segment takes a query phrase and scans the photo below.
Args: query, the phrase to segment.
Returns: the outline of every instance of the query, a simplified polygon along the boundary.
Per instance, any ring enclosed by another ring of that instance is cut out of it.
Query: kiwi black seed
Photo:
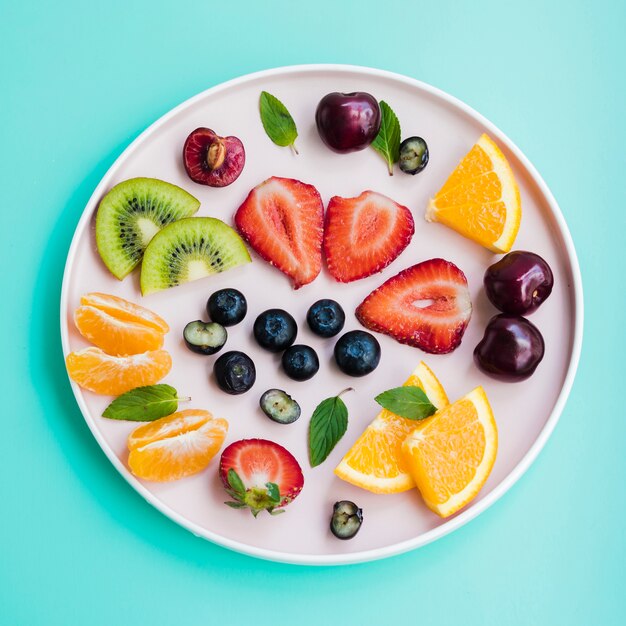
[[[241,238],[233,229],[217,218],[203,217],[193,217],[180,220],[168,225],[155,235],[145,250],[141,271],[141,288],[143,295],[159,291],[200,278],[224,271],[249,262],[250,256]]]
[[[112,188],[100,202],[96,219],[96,240],[99,253],[108,269],[121,281],[140,262],[146,247],[155,234],[165,226],[179,219],[191,216],[198,210],[200,203],[196,198],[179,187],[157,179],[147,178],[133,178],[120,183]]]

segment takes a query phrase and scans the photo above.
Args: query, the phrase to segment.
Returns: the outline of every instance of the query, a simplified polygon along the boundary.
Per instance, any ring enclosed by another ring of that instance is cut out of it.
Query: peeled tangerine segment
[[[208,411],[193,409],[181,411],[141,426],[132,432],[128,439],[129,456],[128,463],[131,470],[134,475],[145,480],[162,482],[175,480],[203,471],[222,446],[228,430],[228,422],[220,418],[214,418]]]
[[[413,488],[415,484],[409,472],[409,468],[401,450],[403,441],[415,427],[416,422],[396,415],[383,408],[344,457],[335,470],[335,474],[346,481],[375,493],[397,493]],[[433,405],[440,409],[448,404],[448,398],[441,384],[432,371],[423,361],[418,366],[405,382],[403,386],[417,386],[423,390]]]
[[[419,422],[404,442],[402,449],[414,480],[427,506],[441,517],[448,517],[470,502],[478,493],[485,483],[494,465],[498,443],[497,428],[489,402],[482,387],[478,387],[454,403],[440,410],[432,416]]]
[[[176,220],[193,215],[198,210],[200,203],[196,198],[178,186],[154,178],[133,178],[117,184],[104,196],[99,205],[96,218],[96,240],[98,251],[103,261],[112,274],[121,280],[132,271],[140,261],[146,247],[155,234],[166,225]]]
[[[121,357],[108,355],[99,348],[92,347],[68,354],[66,358],[66,366],[71,379],[84,388],[97,394],[112,395],[120,395],[137,387],[156,384],[170,371],[172,363],[169,353],[164,350],[149,351],[139,354]]]
[[[519,190],[512,170],[506,158],[496,144],[484,133],[450,175],[443,187],[429,203],[425,217],[427,221],[442,223],[468,238],[497,253],[508,252],[513,245],[519,229],[521,218],[521,203]]]
[[[250,256],[242,240],[234,230],[219,219],[207,217],[186,218],[171,224],[156,234],[146,249],[141,269],[141,288],[143,296],[230,269],[249,262]]]
[[[161,317],[149,309],[117,296],[96,292],[91,292],[82,296],[80,301],[81,305],[94,307],[120,320],[140,323],[155,329],[163,333],[169,332],[169,326]]]
[[[120,320],[106,312],[91,306],[80,306],[74,313],[75,324],[82,336],[108,354],[115,355],[130,355],[158,349],[163,346],[164,336],[163,332],[139,322]]]

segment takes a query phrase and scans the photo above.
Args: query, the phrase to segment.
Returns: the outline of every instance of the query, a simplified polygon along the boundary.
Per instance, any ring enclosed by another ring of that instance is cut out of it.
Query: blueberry
[[[240,323],[244,318],[247,312],[247,302],[245,296],[238,290],[231,288],[226,288],[215,292],[210,296],[207,302],[207,312],[211,320],[225,326],[231,326]]]
[[[353,502],[345,500],[334,503],[330,526],[331,532],[338,538],[344,540],[350,539],[354,537],[361,527],[363,520],[362,510]]]
[[[337,342],[334,349],[334,354],[338,367],[346,374],[357,377],[366,375],[373,371],[379,364],[381,353],[380,344],[372,334],[364,331],[357,330],[345,333]]]
[[[293,317],[287,312],[281,309],[269,309],[260,314],[255,320],[253,330],[256,339],[260,346],[271,352],[279,352],[284,350],[294,343],[297,333],[297,325]]]
[[[227,393],[235,395],[244,393],[252,387],[256,379],[256,371],[253,361],[244,353],[237,351],[231,351],[224,354],[217,359],[214,364],[214,372],[217,383],[220,388]]]
[[[426,142],[420,137],[413,136],[406,139],[401,143],[400,147],[399,168],[405,173],[413,175],[422,171],[427,165],[429,158],[429,151]]]
[[[345,314],[343,309],[336,301],[329,299],[321,299],[314,303],[309,309],[307,315],[307,322],[312,332],[322,337],[326,338],[334,336],[340,332],[344,326],[345,320]]]
[[[218,352],[225,345],[227,338],[227,331],[222,325],[212,322],[206,323],[198,320],[190,322],[186,325],[183,331],[183,338],[188,348],[194,352],[201,354],[208,355]]]
[[[319,368],[319,359],[314,349],[308,346],[304,345],[293,345],[286,350],[282,356],[282,365],[285,372],[289,377],[295,380],[300,381],[308,380],[316,374]]]
[[[278,423],[283,424],[289,424],[294,422],[300,417],[301,409],[298,403],[284,391],[277,389],[269,389],[260,397],[260,405],[262,410],[269,418]]]

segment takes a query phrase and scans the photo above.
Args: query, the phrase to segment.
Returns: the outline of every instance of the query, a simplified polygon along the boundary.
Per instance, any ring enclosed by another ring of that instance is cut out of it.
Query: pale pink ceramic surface
[[[225,494],[217,479],[217,457],[204,473],[176,482],[160,484],[138,481],[126,470],[126,437],[136,425],[99,417],[111,399],[72,387],[87,423],[112,463],[143,497],[190,531],[236,550],[274,560],[316,564],[345,563],[379,558],[425,544],[468,521],[503,494],[531,463],[554,427],[570,389],[579,356],[582,330],[582,293],[577,260],[565,222],[548,189],[527,160],[500,131],[464,104],[421,82],[381,71],[347,66],[304,66],[278,69],[241,78],[204,92],[172,111],[147,130],[122,154],[96,189],[77,228],[68,257],[61,303],[61,324],[64,353],[87,346],[73,325],[72,314],[84,292],[99,291],[120,295],[157,311],[172,327],[164,343],[174,359],[171,373],[163,380],[194,399],[189,407],[205,408],[230,422],[226,444],[244,437],[266,437],[284,445],[300,460],[305,476],[305,489],[283,516],[253,516],[224,506]],[[201,199],[200,216],[216,216],[228,222],[251,188],[272,175],[297,178],[317,186],[326,204],[332,195],[354,196],[369,188],[387,195],[412,209],[417,231],[407,250],[381,274],[346,285],[334,282],[325,271],[311,284],[295,292],[282,274],[254,255],[252,264],[142,299],[136,272],[121,283],[106,271],[95,249],[93,219],[100,198],[116,183],[135,176],[157,177],[179,185]],[[378,410],[373,398],[380,391],[399,385],[422,359],[431,366],[453,400],[482,384],[487,391],[499,428],[499,451],[493,472],[476,501],[447,522],[428,511],[415,491],[385,496],[371,494],[335,478],[332,470]],[[489,318],[497,312],[486,299],[482,287],[483,270],[498,257],[440,225],[425,223],[423,216],[427,202],[483,131],[499,142],[514,170],[522,195],[523,218],[515,249],[529,249],[546,258],[555,273],[555,287],[550,299],[531,317],[546,339],[546,354],[535,375],[525,383],[501,384],[481,374],[473,364],[472,353]],[[332,359],[334,340],[322,340],[311,333],[305,323],[306,308],[318,298],[331,297],[339,301],[347,312],[346,330],[360,328],[352,312],[363,297],[389,277],[413,263],[440,256],[457,264],[467,276],[475,310],[460,348],[448,356],[431,356],[378,334],[383,356],[376,372],[364,378],[351,378],[338,371]],[[388,175],[385,164],[372,149],[348,155],[333,154],[320,141],[313,121],[316,104],[327,91],[367,91],[391,104],[402,123],[404,137],[415,133],[426,138],[431,153],[428,167],[418,176]],[[227,349],[241,349],[254,359],[258,374],[256,385],[244,396],[229,396],[219,391],[211,376],[214,358],[195,355],[185,348],[181,334],[186,322],[205,317],[205,301],[214,290],[233,286],[246,293],[250,309],[244,322],[230,329]],[[242,176],[228,188],[214,189],[195,184],[186,176],[181,159],[182,145],[190,130],[205,125],[224,135],[237,135],[245,144],[247,159]],[[259,349],[250,335],[255,315],[269,307],[282,307],[292,312],[300,327],[297,341],[312,345],[320,355],[320,371],[310,382],[293,382],[280,372],[279,357]],[[308,418],[319,401],[349,386],[356,390],[344,397],[349,410],[349,430],[324,464],[311,470],[307,455]],[[298,156],[273,144],[264,133],[257,110],[260,90],[272,92],[286,104],[298,124]],[[266,418],[257,405],[261,393],[272,386],[285,389],[299,401],[304,415],[293,425],[277,425]],[[351,541],[337,541],[327,528],[332,505],[338,499],[352,499],[363,508],[365,520],[359,535]]]

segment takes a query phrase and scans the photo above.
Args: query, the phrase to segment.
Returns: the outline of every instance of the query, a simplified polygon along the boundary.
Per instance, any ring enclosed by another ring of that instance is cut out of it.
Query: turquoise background
[[[0,2],[0,178],[2,194],[2,367],[0,563],[0,622],[7,625],[194,624],[316,624],[334,621],[357,624],[573,625],[626,623],[625,461],[626,417],[623,405],[625,199],[624,189],[626,14],[624,1],[427,2],[395,1],[237,2],[194,0],[165,3],[145,0]],[[85,426],[66,380],[59,336],[58,304],[65,257],[75,225],[96,184],[127,144],[150,123],[185,99],[224,80],[266,67],[315,62],[345,62],[389,69],[424,80],[463,99],[503,129],[537,166],[561,205],[579,252],[586,295],[585,343],[576,383],[557,430],[531,469],[499,503],[463,529],[420,550],[380,562],[339,568],[310,568],[269,563],[236,554],[194,537],[146,504],[112,468]]]

